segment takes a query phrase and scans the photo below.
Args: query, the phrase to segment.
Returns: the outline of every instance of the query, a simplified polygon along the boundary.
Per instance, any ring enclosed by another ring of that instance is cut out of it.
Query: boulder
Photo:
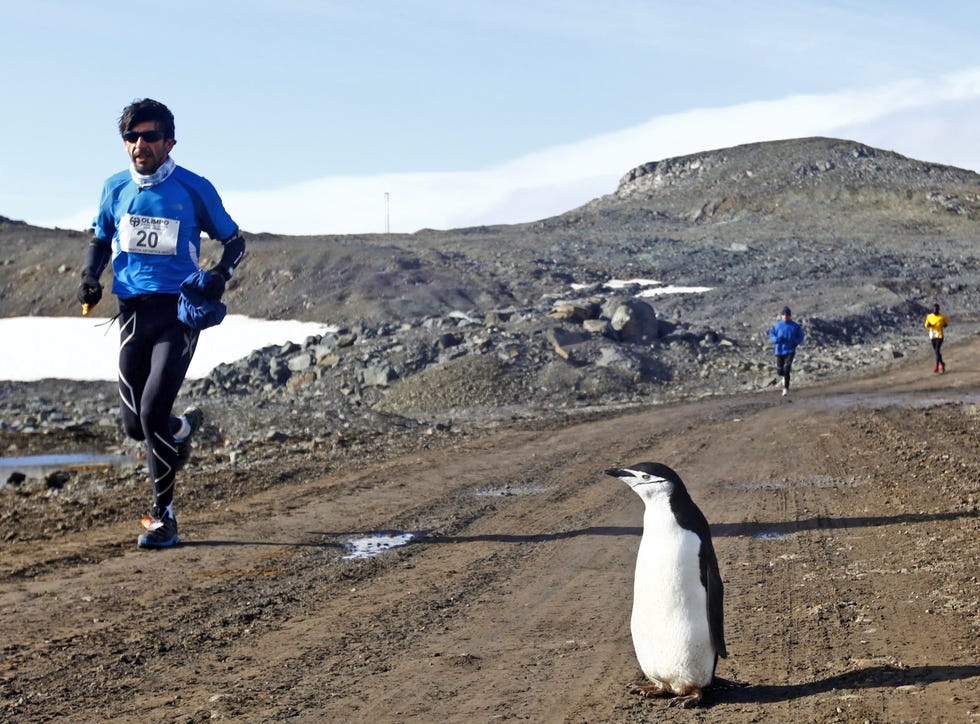
[[[659,323],[652,307],[643,300],[634,298],[621,301],[610,318],[610,326],[620,339],[627,340],[644,339],[655,339],[659,337]]]

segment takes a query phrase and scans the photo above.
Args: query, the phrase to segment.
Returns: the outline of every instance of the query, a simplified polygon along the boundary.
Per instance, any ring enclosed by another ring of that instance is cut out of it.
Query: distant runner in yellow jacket
[[[927,315],[924,324],[929,333],[930,340],[935,353],[935,363],[934,372],[945,373],[945,365],[941,353],[941,348],[943,341],[944,333],[944,329],[948,322],[947,318],[940,311],[940,306],[935,304],[931,313]]]

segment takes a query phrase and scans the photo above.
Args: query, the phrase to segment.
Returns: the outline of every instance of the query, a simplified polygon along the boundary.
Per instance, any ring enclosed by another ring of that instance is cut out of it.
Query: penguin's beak
[[[630,476],[629,472],[625,470],[616,468],[610,468],[603,471],[608,475],[617,478],[621,478],[625,477]]]

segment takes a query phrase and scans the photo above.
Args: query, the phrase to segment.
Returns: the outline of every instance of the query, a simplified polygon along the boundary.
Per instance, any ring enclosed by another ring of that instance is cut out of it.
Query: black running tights
[[[784,387],[788,389],[790,385],[790,375],[795,353],[790,353],[786,354],[777,354],[776,357],[777,375],[784,378]]]
[[[172,415],[172,409],[196,348],[198,333],[181,323],[177,317],[177,295],[156,294],[120,300],[120,315],[119,386],[122,422],[125,433],[133,439],[145,441],[147,462],[153,493],[153,504],[166,509],[173,501],[177,456],[173,435],[179,428],[180,420]]]

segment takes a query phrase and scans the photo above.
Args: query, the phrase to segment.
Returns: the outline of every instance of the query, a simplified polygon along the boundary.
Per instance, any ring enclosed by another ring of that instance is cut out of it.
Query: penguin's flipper
[[[724,633],[723,588],[717,561],[713,547],[709,539],[702,543],[699,559],[701,579],[706,588],[707,608],[707,614],[711,641],[717,655],[723,658],[727,658],[727,650],[725,642]]]

